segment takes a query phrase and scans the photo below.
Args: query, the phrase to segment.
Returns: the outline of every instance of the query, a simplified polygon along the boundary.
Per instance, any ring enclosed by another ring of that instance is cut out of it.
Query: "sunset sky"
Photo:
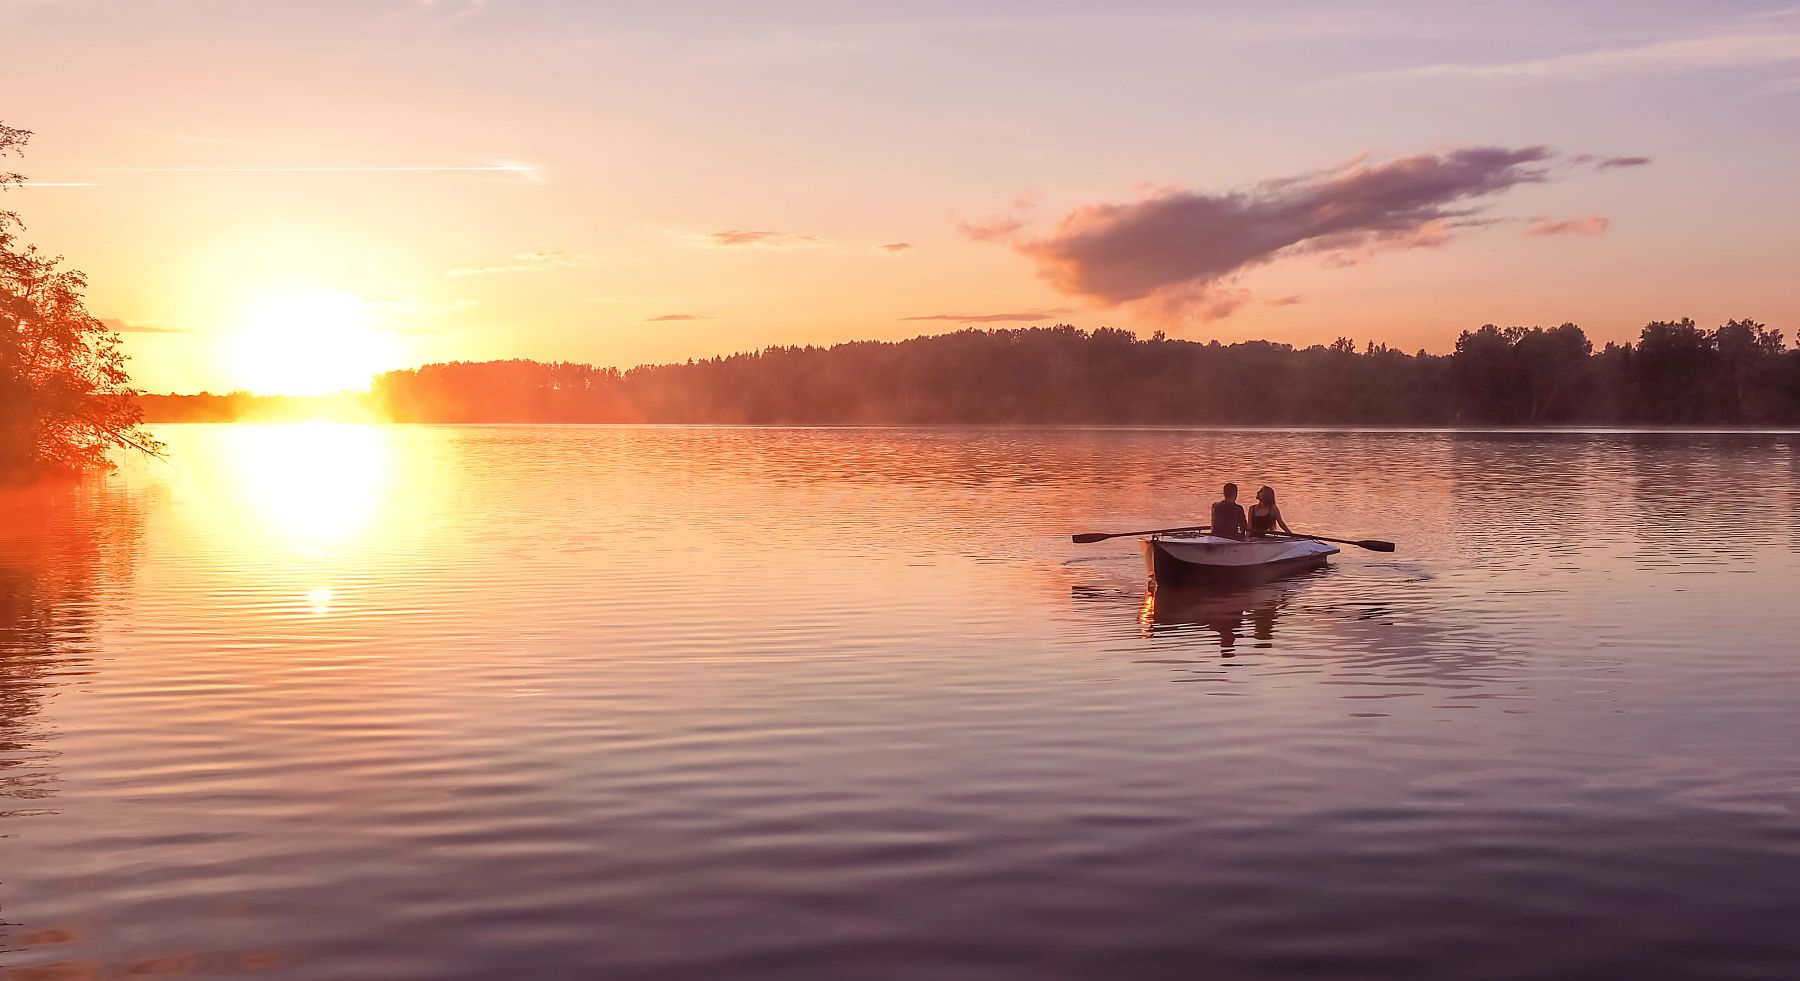
[[[27,237],[90,274],[90,309],[121,326],[140,386],[150,391],[312,390],[427,361],[524,357],[628,366],[780,344],[903,337],[973,324],[1077,323],[1227,340],[1262,337],[1305,345],[1345,335],[1441,352],[1479,323],[1581,324],[1599,341],[1630,338],[1648,318],[1754,316],[1792,334],[1800,324],[1800,6],[1735,2],[1445,3],[593,3],[568,0],[0,0],[6,85],[0,120],[36,132],[25,158],[5,162],[33,180],[0,199],[28,222]]]

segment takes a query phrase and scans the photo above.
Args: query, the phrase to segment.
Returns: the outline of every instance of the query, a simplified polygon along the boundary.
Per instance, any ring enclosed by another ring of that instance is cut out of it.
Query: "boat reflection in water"
[[[1291,604],[1310,580],[1324,572],[1316,569],[1303,574],[1261,584],[1226,590],[1215,587],[1158,584],[1153,580],[1145,593],[1139,613],[1140,629],[1145,637],[1200,628],[1216,633],[1222,656],[1233,657],[1241,644],[1258,649],[1272,648],[1276,622],[1284,608]]]

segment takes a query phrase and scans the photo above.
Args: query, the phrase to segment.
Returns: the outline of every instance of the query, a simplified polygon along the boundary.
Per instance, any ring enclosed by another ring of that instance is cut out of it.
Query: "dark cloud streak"
[[[1595,214],[1584,217],[1564,219],[1534,218],[1525,230],[1525,234],[1532,236],[1575,235],[1586,236],[1593,236],[1605,233],[1610,228],[1610,220],[1604,215]]]
[[[1569,165],[1591,165],[1595,170],[1604,171],[1619,168],[1626,168],[1644,166],[1652,162],[1651,158],[1644,156],[1604,156],[1592,154],[1579,154],[1568,159]]]

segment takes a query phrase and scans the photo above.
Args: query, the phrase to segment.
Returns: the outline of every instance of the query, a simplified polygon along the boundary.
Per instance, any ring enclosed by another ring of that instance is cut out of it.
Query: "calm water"
[[[1795,977],[1800,967],[1800,436],[1706,435],[164,426],[175,456],[66,493],[0,500],[0,978],[61,979],[169,974],[282,978]],[[1274,484],[1295,527],[1399,541],[1392,556],[1348,550],[1321,573],[1233,595],[1149,597],[1132,541],[1074,547],[1070,532],[1165,526],[1202,513],[1225,478]]]

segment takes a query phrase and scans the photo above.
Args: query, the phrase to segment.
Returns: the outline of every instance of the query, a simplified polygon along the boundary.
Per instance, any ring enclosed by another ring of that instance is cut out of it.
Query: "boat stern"
[[[1238,584],[1260,582],[1320,566],[1340,550],[1330,544],[1310,539],[1254,539],[1243,541],[1215,538],[1210,536],[1172,537],[1150,536],[1139,540],[1148,576],[1159,582]]]

